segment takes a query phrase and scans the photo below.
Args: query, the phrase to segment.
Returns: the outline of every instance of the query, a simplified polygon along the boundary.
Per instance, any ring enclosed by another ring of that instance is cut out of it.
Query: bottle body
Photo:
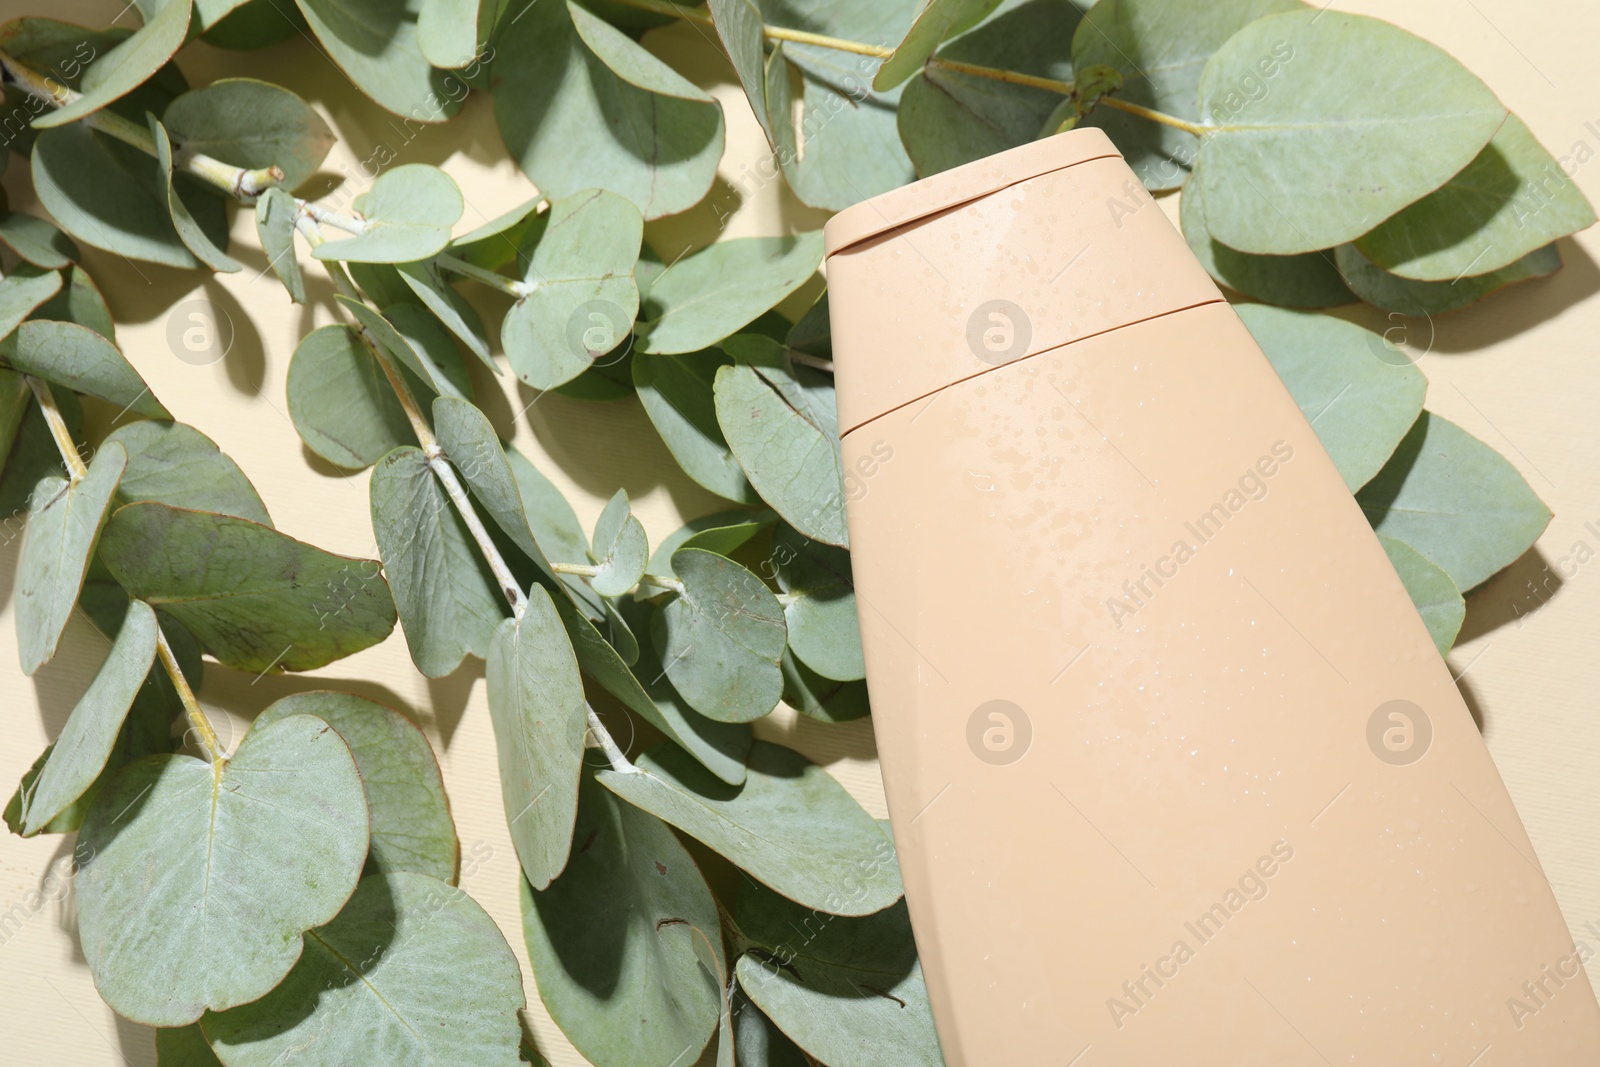
[[[880,758],[916,936],[947,1062],[1150,1064],[1160,1055],[1203,1064],[1471,1062],[1492,1046],[1496,1062],[1561,1065],[1591,1062],[1600,1037],[1600,1009],[1528,840],[1468,711],[1375,536],[1287,390],[1161,214],[1128,197],[1121,159],[1092,155],[855,242],[831,232],[830,281],[854,575]],[[939,226],[992,226],[998,217],[1022,245],[1009,251],[940,233]],[[851,363],[921,360],[921,370],[849,377]],[[931,365],[947,381],[904,380]],[[1120,197],[1134,215],[1099,207]]]

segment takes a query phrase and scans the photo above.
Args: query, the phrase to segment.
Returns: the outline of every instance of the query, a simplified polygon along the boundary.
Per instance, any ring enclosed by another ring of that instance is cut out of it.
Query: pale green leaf
[[[464,385],[470,385],[460,373],[460,361],[447,338],[430,337],[422,325],[426,320],[426,314],[412,314],[420,309],[404,303],[391,305],[381,313],[362,302],[340,295],[335,299],[351,313],[381,348],[400,360],[403,369],[415,374],[429,389],[441,396],[465,397]],[[410,335],[400,328],[406,325]]]
[[[699,712],[722,722],[746,722],[769,714],[781,699],[783,683],[779,665],[786,641],[783,609],[761,580],[737,563],[703,549],[679,549],[672,557],[672,567],[684,589],[665,604],[653,621],[651,638],[675,689]]]
[[[186,152],[202,152],[231,165],[248,169],[278,168],[284,173],[283,188],[290,191],[305,183],[325,159],[335,140],[331,129],[310,105],[285,87],[250,78],[223,78],[176,98],[161,117],[165,126]]]
[[[157,171],[164,193],[172,223],[181,241],[204,265],[221,272],[238,272],[243,266],[226,254],[226,234],[221,235],[221,241],[215,241],[204,232],[179,195],[173,181],[173,156],[170,138],[161,123],[152,115],[147,120],[157,151]]]
[[[233,515],[269,526],[273,525],[264,503],[240,468],[205,435],[183,423],[142,420],[121,426],[106,437],[106,442],[116,442],[126,449],[129,461],[118,485],[118,497],[124,501],[156,501],[174,506]]]
[[[562,875],[543,892],[522,886],[523,930],[540,996],[551,1016],[586,1059],[613,1067],[677,1067],[694,1062],[716,1028],[721,1000],[718,979],[703,968],[695,943],[720,938],[718,907],[692,856],[661,821],[621,800],[584,775],[573,839],[579,842]]]
[[[676,262],[653,281],[640,314],[638,350],[643,353],[666,354],[693,352],[715,345],[779,303],[812,277],[822,258],[822,236],[820,230],[786,237],[757,237],[722,240]]]
[[[904,38],[884,60],[873,77],[872,87],[882,92],[902,83],[920,69],[943,42],[972,28],[998,6],[1000,0],[927,0]]]
[[[167,1027],[158,1029],[156,1033],[156,1053],[158,1067],[224,1067],[207,1041],[199,1024],[195,1023],[181,1027]]]
[[[31,318],[70,322],[90,328],[115,344],[114,324],[108,307],[93,280],[81,267],[73,265],[66,275],[66,283],[56,295],[33,311]]]
[[[125,719],[155,659],[158,629],[154,612],[142,602],[132,601],[117,637],[91,683],[73,709],[31,791],[24,794],[22,834],[27,837],[37,832],[90,789],[110,758]]]
[[[256,719],[252,730],[295,715],[313,715],[331,725],[348,746],[359,772],[368,806],[370,826],[369,868],[384,872],[410,871],[448,882],[454,882],[459,848],[438,764],[427,738],[405,715],[383,704],[344,692],[312,691],[289,695],[268,706]]]
[[[524,171],[548,196],[563,197],[587,188],[608,189],[634,202],[647,219],[678,213],[700,201],[710,189],[724,145],[723,117],[717,102],[622,33],[575,4],[554,1],[531,4],[501,29],[496,45],[499,58],[493,67],[495,112],[506,146]]]
[[[1229,38],[1206,64],[1199,82],[1201,120],[1217,128],[1204,139],[1199,156],[1207,170],[1206,225],[1214,237],[1233,249],[1260,254],[1295,254],[1327,248],[1355,239],[1411,203],[1440,187],[1477,156],[1506,118],[1506,110],[1483,83],[1443,50],[1390,24],[1369,17],[1309,8],[1259,19]],[[1362,72],[1382,70],[1380,78]]]
[[[631,202],[614,193],[592,188],[555,201],[527,267],[525,284],[533,288],[508,310],[500,334],[511,365],[521,379],[536,388],[548,389],[570,381],[595,364],[610,362],[605,357],[629,338],[640,301],[631,270],[640,253],[643,219]]]
[[[20,212],[9,211],[0,214],[0,240],[23,260],[37,267],[53,270],[64,268],[78,259],[80,254],[75,244],[50,221]]]
[[[1449,652],[1465,618],[1465,602],[1448,574],[1410,546],[1394,538],[1379,533],[1378,538],[1424,623],[1441,656]]]
[[[643,526],[631,512],[626,491],[619,489],[609,501],[596,521],[590,554],[600,570],[590,580],[595,591],[606,597],[620,596],[629,591],[643,576],[649,557],[648,539]]]
[[[467,233],[453,239],[450,246],[450,254],[473,265],[489,271],[497,271],[516,258],[521,240],[535,227],[542,227],[548,216],[539,214],[538,209],[548,201],[542,196],[536,196]]]
[[[286,384],[288,410],[299,436],[313,452],[337,466],[349,469],[363,469],[374,464],[391,450],[414,441],[410,425],[391,386],[353,328],[340,325],[321,327],[302,338],[291,359]]]
[[[103,788],[79,835],[86,856],[75,882],[82,947],[100,995],[120,1014],[147,1025],[176,1026],[197,1020],[208,1009],[220,1009],[256,1000],[277,985],[302,953],[302,932],[333,919],[354,890],[368,849],[368,815],[361,782],[349,750],[326,722],[299,714],[249,732],[231,759],[214,765],[185,755],[156,756],[132,763]]]
[[[1373,264],[1404,278],[1426,281],[1452,281],[1465,275],[1481,275],[1500,270],[1553,241],[1590,226],[1597,219],[1592,205],[1552,155],[1539,144],[1522,120],[1511,115],[1476,159],[1439,189],[1406,208],[1354,243]]]
[[[576,657],[550,596],[542,587],[534,586],[521,618],[505,620],[495,633],[487,656],[486,681],[491,721],[495,735],[506,820],[525,876],[535,889],[544,889],[566,866],[572,843],[586,732],[586,702]]]
[[[444,122],[456,114],[469,90],[459,75],[434,69],[420,50],[417,21],[423,0],[295,0],[320,45],[359,89],[379,105],[409,121],[424,123]]]
[[[1552,515],[1512,465],[1493,449],[1451,422],[1425,411],[1382,471],[1356,495],[1374,530],[1405,543],[1446,572],[1462,592],[1469,591],[1521,556],[1545,529]]]
[[[500,590],[485,566],[461,516],[457,514],[422,452],[413,446],[390,451],[374,469],[370,489],[373,528],[414,664],[427,677],[442,677],[453,672],[467,654],[486,656],[494,631],[505,617],[505,592]]]
[[[75,484],[50,474],[36,486],[16,570],[16,631],[23,673],[30,675],[53,656],[79,593],[118,482],[127,464],[127,453],[119,443],[103,446],[90,462],[87,474]]]
[[[335,555],[296,540],[269,527],[233,516],[177,508],[154,502],[139,502],[120,507],[107,523],[100,545],[101,557],[127,591],[180,622],[216,660],[243,671],[311,670],[375,644],[390,634],[396,618],[393,600],[375,561]]]
[[[492,425],[482,411],[467,401],[454,398],[435,398],[432,409],[434,428],[446,456],[466,481],[474,496],[495,523],[547,578],[555,581],[555,575],[530,523],[519,482],[502,444]]]
[[[859,630],[849,552],[805,538],[783,523],[774,531],[771,556],[778,585],[789,598],[783,606],[789,647],[805,665],[827,678],[851,682],[866,677]]]
[[[522,455],[507,444],[503,449],[511,470],[523,507],[523,514],[539,551],[529,558],[549,560],[576,561],[584,559],[589,547],[589,539],[571,506],[559,489]],[[556,576],[588,618],[596,623],[606,616],[605,602],[580,575],[561,574]],[[486,472],[492,466],[485,461],[478,465],[468,458],[467,462]]]
[[[476,310],[445,280],[432,260],[400,265],[398,269],[400,277],[430,311],[482,362],[497,375],[501,373],[500,366],[491,358],[481,318]]]
[[[464,68],[485,57],[496,18],[507,0],[422,0],[417,22],[418,39],[423,55],[433,66],[446,69]]]
[[[1496,271],[1486,274],[1460,277],[1452,281],[1416,281],[1391,274],[1374,265],[1353,245],[1341,245],[1334,251],[1340,272],[1351,290],[1363,300],[1380,308],[1409,316],[1437,315],[1458,309],[1509,285],[1550,275],[1562,267],[1562,259],[1556,244],[1549,244]]]
[[[27,318],[56,294],[62,286],[62,275],[54,270],[46,270],[21,262],[0,281],[0,339],[6,338]]]
[[[745,783],[735,787],[717,780],[675,746],[659,746],[637,760],[638,773],[598,772],[598,780],[621,797],[666,821],[735,863],[753,878],[803,906],[837,916],[872,914],[900,900],[902,888],[893,846],[871,817],[832,776],[797,752],[758,740],[749,751]]]
[[[1295,399],[1352,493],[1379,472],[1421,413],[1427,382],[1420,370],[1372,332],[1342,320],[1315,313],[1289,311],[1261,305],[1243,305],[1236,310]]]
[[[785,653],[782,664],[784,679],[783,702],[802,714],[822,722],[836,723],[856,720],[870,714],[866,683],[862,681],[841,682],[822,677],[797,659],[790,648]]]
[[[762,14],[754,0],[707,0],[706,6],[717,34],[771,147],[776,151],[778,144],[768,110],[766,95],[766,61]]]
[[[675,578],[671,558],[679,548],[694,547],[731,557],[736,550],[778,519],[769,508],[757,511],[739,510],[724,511],[692,520],[672,533],[657,546],[650,559],[647,568],[650,573]],[[763,576],[772,577],[769,569],[764,571]]]
[[[72,123],[131,93],[157,73],[173,56],[184,42],[189,26],[191,11],[191,0],[166,0],[161,8],[136,32],[107,51],[97,55],[84,71],[80,97],[71,103],[45,112],[34,120],[34,126],[41,129]]]
[[[296,218],[299,210],[292,195],[279,188],[273,187],[268,189],[256,202],[256,218],[258,237],[273,273],[282,281],[293,302],[302,304],[306,302],[305,286],[297,254],[295,240]]]
[[[464,204],[458,185],[439,168],[425,164],[404,164],[384,171],[355,203],[364,220],[361,232],[354,237],[322,244],[313,251],[317,259],[386,263],[404,263],[429,257],[441,251],[450,240],[450,230],[462,215]]]
[[[732,999],[732,1029],[736,1042],[736,1058],[719,1059],[717,1067],[778,1067],[812,1067],[812,1062],[735,984]],[[194,1064],[180,1063],[175,1067],[210,1067],[203,1063]]]
[[[111,342],[90,328],[67,322],[30,321],[22,323],[11,336],[0,344],[0,364],[81,393],[97,397],[121,408],[153,419],[171,419],[171,415],[154,396],[136,370]]]
[[[717,422],[712,383],[719,367],[731,365],[734,360],[716,348],[684,355],[641,356],[632,360],[632,377],[641,403],[674,459],[694,481],[719,496],[740,503],[755,503],[760,499],[739,466]]]

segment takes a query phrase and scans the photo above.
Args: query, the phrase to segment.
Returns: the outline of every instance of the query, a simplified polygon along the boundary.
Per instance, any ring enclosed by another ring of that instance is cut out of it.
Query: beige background
[[[1567,269],[1430,324],[1351,312],[1377,329],[1402,329],[1430,380],[1428,405],[1506,453],[1556,513],[1535,550],[1471,598],[1465,631],[1450,660],[1539,852],[1575,938],[1600,949],[1600,623],[1600,563],[1587,562],[1600,546],[1600,375],[1593,367],[1600,316],[1600,233],[1561,243]],[[339,553],[373,554],[365,475],[343,475],[305,453],[284,411],[284,377],[296,339],[333,318],[329,285],[316,281],[310,308],[292,306],[265,268],[247,211],[234,218],[234,253],[247,268],[229,277],[176,272],[89,250],[85,263],[106,291],[124,349],[177,418],[197,425],[243,466],[283,531]],[[503,821],[480,662],[432,683],[414,671],[398,629],[387,643],[308,676],[250,677],[209,664],[201,699],[238,739],[252,715],[282,694],[333,685],[386,700],[408,711],[428,731],[442,762],[464,855],[487,856],[462,883],[495,918],[523,961],[529,1023],[546,1055],[558,1065],[583,1063],[542,1012],[522,946],[517,900],[517,863]],[[50,898],[0,948],[0,1047],[8,1064],[153,1065],[152,1032],[116,1018],[96,994],[76,942],[70,892],[61,892],[70,839],[0,837],[0,916],[41,890]],[[1338,8],[1384,16],[1438,43],[1482,76],[1558,157],[1581,143],[1600,155],[1600,96],[1593,74],[1600,8],[1586,0],[1414,0],[1405,6],[1342,0]],[[235,55],[196,45],[180,61],[194,85],[237,74],[286,83],[322,109],[342,138],[324,168],[332,183],[375,152],[443,166],[462,185],[467,203],[463,232],[529,197],[534,189],[504,154],[488,98],[474,97],[448,127],[417,131],[365,101],[309,42],[293,41],[262,52]],[[587,526],[618,485],[627,489],[654,542],[720,503],[676,471],[635,400],[596,405],[535,393],[477,371],[479,396],[498,427],[564,489]],[[647,239],[665,255],[712,237],[721,214],[733,236],[815,229],[825,219],[752,172],[765,143],[724,59],[698,28],[682,24],[650,35],[645,42],[718,96],[728,117],[730,149],[710,205],[647,227]],[[29,680],[17,668],[10,602],[16,540],[0,548],[0,784],[6,793],[63,722],[106,647],[86,621],[74,620],[56,660]],[[885,814],[869,723],[822,727],[781,710],[761,730],[824,761],[875,816]],[[167,340],[169,322],[190,299],[208,301],[232,322],[236,340],[225,359],[199,367],[176,358]],[[123,11],[122,0],[5,1],[3,6],[99,26]],[[14,205],[31,201],[25,168],[15,158],[3,181]],[[1576,176],[1590,199],[1600,203],[1600,163],[1590,161]],[[505,306],[480,299],[491,329]],[[307,260],[307,279],[323,277]]]

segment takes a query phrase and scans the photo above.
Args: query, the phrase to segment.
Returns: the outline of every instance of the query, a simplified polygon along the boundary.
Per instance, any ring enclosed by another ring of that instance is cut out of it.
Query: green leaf
[[[118,482],[127,463],[127,454],[120,444],[102,446],[90,463],[87,474],[74,484],[50,474],[36,485],[17,567],[16,626],[22,671],[30,676],[53,656],[74,607]]]
[[[493,69],[495,112],[506,146],[526,174],[548,196],[563,197],[587,188],[608,189],[634,202],[647,219],[678,213],[700,201],[711,187],[725,142],[721,109],[712,98],[619,31],[575,4],[554,1],[532,5],[500,29]]]
[[[108,307],[90,275],[80,267],[73,265],[68,272],[65,286],[32,313],[32,318],[76,323],[91,329],[115,344],[114,324]]]
[[[30,792],[24,793],[22,835],[27,836],[37,833],[89,790],[111,756],[129,710],[155,660],[158,628],[154,612],[144,603],[133,600],[113,646],[65,724]]]
[[[1415,281],[1390,274],[1372,264],[1352,245],[1342,245],[1334,251],[1340,271],[1351,290],[1363,300],[1383,309],[1410,316],[1437,315],[1458,309],[1511,284],[1550,275],[1561,268],[1562,260],[1557,245],[1551,244],[1537,250],[1501,269],[1487,274],[1461,277],[1453,281]]]
[[[474,389],[464,361],[449,332],[433,313],[419,302],[403,302],[384,308],[384,315],[429,373],[419,381],[411,383],[414,392],[421,388],[440,393],[434,386],[434,379],[444,386],[441,394],[471,400],[474,395]],[[403,360],[402,373],[412,374],[410,365]]]
[[[386,109],[407,120],[422,123],[443,122],[456,115],[469,90],[459,75],[434,69],[420,50],[417,23],[423,0],[295,0],[325,52],[364,94]]]
[[[18,265],[0,281],[0,339],[6,338],[39,307],[54,296],[61,288],[62,276],[54,270],[44,270],[25,263]]]
[[[441,396],[465,397],[464,382],[460,362],[447,338],[430,337],[421,325],[428,317],[417,308],[404,303],[390,305],[381,313],[360,301],[341,295],[335,297],[380,346],[400,361],[404,369],[414,374],[431,390]]]
[[[187,152],[201,152],[232,165],[250,170],[277,166],[284,174],[283,188],[290,191],[305,183],[322,163],[335,141],[334,134],[313,108],[292,91],[274,84],[250,78],[223,78],[176,98],[162,117],[164,124]]]
[[[840,682],[822,677],[797,659],[791,650],[786,650],[782,664],[784,679],[783,702],[804,715],[822,722],[837,723],[857,720],[871,713],[865,681]]]
[[[641,246],[643,220],[637,209],[622,196],[592,188],[555,201],[527,268],[525,284],[532,289],[508,310],[500,333],[508,358],[520,379],[536,388],[549,389],[574,379],[628,339],[639,305],[639,295],[631,273]]]
[[[720,937],[717,904],[690,854],[663,823],[618,798],[584,775],[573,839],[578,842],[564,872],[544,892],[522,886],[523,930],[541,1000],[567,1037],[587,1060],[613,1067],[671,1067],[694,1061],[716,1027],[722,1002],[717,979],[702,967],[696,944]]]
[[[241,469],[205,435],[183,423],[142,420],[121,426],[106,437],[106,442],[118,442],[128,453],[128,462],[117,489],[121,501],[156,501],[174,506],[233,515],[268,526],[273,524],[264,504]]]
[[[576,561],[585,558],[589,548],[589,538],[564,496],[533,464],[508,444],[501,449],[509,464],[523,509],[523,515],[536,543],[537,554],[529,554],[536,561],[543,559],[547,568],[549,559]],[[591,621],[598,621],[606,616],[605,602],[580,575],[554,575]],[[479,472],[490,472],[493,464],[472,458],[474,450],[469,447],[464,463]],[[436,411],[436,429],[443,424]]]
[[[0,47],[16,60],[51,77],[71,89],[82,91],[88,89],[86,74],[89,64],[97,57],[103,57],[128,40],[135,31],[119,26],[97,31],[54,19],[24,17],[0,24]],[[161,112],[170,101],[189,87],[177,65],[169,61],[140,85],[108,105],[107,109],[135,122],[142,122],[146,111]],[[32,97],[14,93],[5,104],[0,104],[0,124],[13,133],[11,148],[25,155],[36,139],[30,123],[46,106]]]
[[[1073,66],[1080,70],[1095,64],[1117,69],[1124,79],[1119,98],[1192,122],[1200,120],[1198,93],[1202,71],[1207,61],[1234,34],[1256,19],[1272,14],[1306,9],[1298,0],[1133,0],[1103,0],[1087,12],[1072,36]],[[1106,107],[1094,111],[1087,123],[1106,130],[1147,189],[1170,189],[1182,185],[1198,151],[1198,140],[1187,132]]]
[[[715,394],[718,422],[743,471],[762,498],[800,532],[813,539],[847,548],[842,465],[836,414],[831,385],[822,384],[820,375],[789,366],[782,346],[763,338],[743,336],[728,339],[723,348],[739,362],[716,372]]]
[[[880,91],[888,90],[902,83],[923,67],[941,44],[978,24],[998,6],[999,0],[929,0],[919,12],[909,31],[890,56],[885,58],[873,78],[872,87]]]
[[[593,536],[591,555],[600,570],[591,579],[594,590],[605,597],[622,596],[643,577],[650,554],[647,536],[642,524],[631,512],[626,491],[619,489],[608,502],[597,520]]]
[[[0,381],[9,380],[12,388],[20,388],[23,394],[21,416],[0,479],[0,515],[19,516],[28,513],[46,501],[34,497],[34,491],[41,479],[50,476],[65,479],[68,474],[53,435],[23,376],[13,372],[0,370]],[[73,439],[81,440],[83,423],[81,407],[77,395],[68,389],[56,393],[56,404]]]
[[[1356,495],[1374,530],[1410,545],[1449,575],[1459,590],[1467,592],[1521,556],[1544,530],[1552,515],[1512,465],[1497,452],[1456,425],[1432,413],[1424,412],[1381,472]]]
[[[302,304],[306,303],[306,293],[294,239],[298,209],[292,196],[282,189],[274,187],[267,190],[256,202],[256,219],[258,236],[271,268],[288,291],[293,302]]]
[[[706,6],[717,34],[771,147],[777,151],[778,145],[766,100],[766,61],[762,14],[754,0],[707,0]]]
[[[597,779],[624,799],[666,821],[735,863],[753,878],[799,904],[834,915],[869,915],[899,901],[903,890],[892,844],[874,821],[832,776],[797,752],[758,740],[749,751],[746,782],[736,787],[717,780],[673,746],[659,746],[637,760],[638,773],[598,772]]]
[[[227,235],[225,230],[214,238],[204,232],[179,195],[173,181],[173,154],[170,139],[165,129],[152,114],[147,120],[157,151],[158,176],[163,189],[172,223],[181,241],[202,263],[214,270],[224,272],[238,272],[243,266],[226,254]]]
[[[700,549],[678,549],[671,563],[684,589],[664,605],[653,621],[651,638],[674,687],[696,711],[722,722],[747,722],[770,713],[781,698],[782,678],[779,664],[785,644],[783,609],[760,579],[729,559]]]
[[[638,357],[632,361],[633,380],[642,405],[675,460],[694,481],[719,496],[740,503],[755,503],[760,499],[739,466],[717,422],[712,382],[719,367],[732,365],[733,359],[716,348],[686,355]]]
[[[253,730],[295,715],[313,715],[332,726],[350,749],[366,795],[370,826],[369,870],[389,872],[409,871],[454,883],[458,853],[457,839],[437,760],[426,737],[404,714],[377,702],[343,692],[312,691],[289,695],[268,706],[255,720]]]
[[[520,242],[536,227],[542,228],[548,217],[537,212],[540,206],[546,203],[547,198],[541,195],[528,200],[452,241],[449,251],[456,257],[485,270],[497,271],[517,257]]]
[[[787,628],[788,645],[803,663],[827,678],[848,682],[865,678],[865,667],[859,632],[849,555],[845,550],[809,540],[782,523],[774,532],[771,556],[779,586],[790,598],[783,607]]]
[[[33,394],[26,377],[16,372],[0,369],[0,467],[3,467],[19,437],[24,423],[28,417],[33,399]]]
[[[1227,40],[1205,66],[1199,84],[1202,121],[1216,128],[1204,139],[1199,156],[1207,171],[1206,221],[1212,236],[1230,247],[1257,254],[1296,254],[1331,247],[1354,239],[1439,187],[1476,157],[1506,118],[1506,110],[1482,82],[1441,49],[1390,24],[1368,17],[1310,8],[1258,19]]]
[[[534,586],[521,618],[504,620],[494,635],[487,658],[486,679],[491,721],[494,729],[506,817],[525,877],[536,889],[545,889],[567,864],[571,846],[583,757],[587,707],[576,657],[550,596],[542,587]]]
[[[737,1067],[811,1067],[812,1061],[734,984],[731,1012],[733,1035],[736,1039]],[[718,1067],[733,1067],[735,1060],[731,1054],[726,1060],[719,1058]],[[210,1067],[203,1063],[193,1067]],[[176,1067],[192,1067],[181,1063]]]
[[[222,5],[229,8],[221,17],[206,18],[206,12],[212,5],[205,0],[197,0],[196,15],[208,25],[201,36],[207,43],[223,49],[250,50],[266,48],[300,34],[309,33],[309,27],[302,13],[291,3],[284,3],[280,0],[221,0]]]
[[[92,61],[83,73],[81,97],[65,106],[44,112],[32,122],[36,128],[43,129],[72,123],[131,93],[157,73],[174,55],[183,44],[188,31],[191,11],[191,0],[165,0],[162,6],[139,30]]]
[[[302,932],[333,919],[355,888],[367,852],[368,816],[360,778],[348,748],[326,722],[299,714],[250,731],[231,759],[214,764],[183,755],[152,756],[129,765],[103,788],[79,835],[87,856],[75,882],[82,946],[98,991],[119,1014],[148,1025],[175,1026],[193,1022],[207,1009],[221,1009],[256,1000],[277,985],[302,953]]]
[[[1324,315],[1283,310],[1260,305],[1243,305],[1236,310],[1297,402],[1352,493],[1361,488],[1382,468],[1421,413],[1427,382],[1418,367],[1392,350],[1380,336],[1358,326]]]
[[[1590,226],[1597,219],[1593,208],[1574,182],[1519,118],[1512,114],[1475,159],[1439,189],[1406,208],[1354,243],[1373,264],[1401,277],[1425,281],[1452,281],[1465,275],[1479,275],[1498,271],[1555,240]]]
[[[9,211],[0,214],[0,243],[4,244],[23,260],[37,267],[52,270],[64,268],[78,259],[80,254],[75,244],[51,222],[25,213]]]
[[[408,420],[387,380],[353,328],[332,324],[309,333],[295,349],[289,367],[286,384],[288,410],[297,431],[308,448],[334,465],[349,469],[363,469],[374,464],[391,450],[415,441]]]
[[[760,949],[743,954],[735,967],[742,990],[790,1038],[819,1061],[838,1067],[880,1067],[885,1064],[939,1066],[943,1061],[905,904],[901,903],[864,918],[822,917],[749,883],[740,886],[736,917],[740,932]]]
[[[418,40],[424,56],[432,66],[448,69],[458,69],[471,65],[488,51],[487,44],[503,6],[502,0],[422,0],[417,23]]]
[[[398,266],[399,276],[427,308],[482,362],[498,376],[502,371],[490,354],[482,321],[476,310],[450,285],[443,279],[435,263],[430,260]]]
[[[66,231],[83,243],[126,257],[186,269],[202,265],[181,241],[171,222],[164,182],[146,154],[79,124],[40,133],[32,154],[32,180],[40,202]],[[227,233],[226,215],[221,198],[200,194],[185,202],[203,232],[219,238]]]
[[[126,590],[181,623],[215,659],[230,667],[255,672],[314,669],[377,643],[388,635],[396,621],[394,604],[376,561],[334,555],[243,518],[141,501],[118,508],[108,522],[100,544],[101,557]]]
[[[160,1067],[224,1067],[207,1041],[199,1024],[195,1023],[187,1026],[159,1028],[156,1032],[157,1062]]]
[[[1419,613],[1439,653],[1445,656],[1453,644],[1465,618],[1465,602],[1450,576],[1409,545],[1380,533],[1378,538]]]
[[[1214,280],[1247,296],[1279,306],[1303,308],[1323,308],[1356,302],[1356,297],[1345,284],[1332,249],[1285,256],[1247,254],[1230,248],[1213,238],[1206,227],[1203,186],[1204,167],[1196,166],[1185,184],[1179,201],[1181,228],[1188,245]]]
[[[554,582],[556,578],[530,524],[518,478],[492,425],[482,411],[468,401],[440,396],[434,400],[432,411],[435,431],[446,456],[466,481],[474,496],[495,523],[547,578]],[[584,547],[576,558],[581,559],[588,542],[579,541]]]
[[[517,1067],[521,1033],[516,1014],[525,1004],[518,964],[495,923],[465,892],[421,873],[398,872],[365,877],[338,916],[324,926],[306,932],[304,954],[278,987],[256,1002],[204,1017],[201,1028],[229,1067],[274,1067],[288,1063],[472,1064],[487,1067]]]
[[[811,278],[821,261],[822,237],[820,230],[786,237],[752,237],[720,241],[678,261],[653,281],[641,312],[638,349],[642,353],[671,354],[697,351],[715,345],[780,302]]]
[[[414,664],[427,677],[443,677],[453,672],[468,653],[485,657],[495,630],[505,617],[503,593],[487,570],[461,516],[457,514],[420,449],[405,446],[386,455],[374,469],[370,489],[373,528]]]
[[[156,399],[138,373],[110,341],[91,329],[73,323],[46,321],[29,321],[21,324],[12,336],[0,346],[0,362],[7,366],[83,394],[94,396],[149,418],[170,419],[171,415]]]
[[[647,568],[650,573],[670,577],[676,577],[672,569],[672,556],[679,548],[692,547],[731,557],[736,550],[778,519],[769,508],[758,511],[733,510],[716,513],[693,520],[676,530],[657,546],[650,559]],[[763,576],[770,577],[770,573],[764,571]]]
[[[405,164],[386,171],[355,202],[364,219],[362,231],[352,238],[319,244],[313,253],[317,259],[385,263],[405,263],[433,256],[449,244],[450,230],[461,217],[465,205],[456,183],[439,168],[425,164]]]
[[[934,65],[917,74],[904,87],[897,116],[898,132],[918,175],[926,176],[1035,140],[1064,98],[1053,91],[978,77]],[[1083,11],[1070,0],[1006,0],[985,22],[941,48],[937,55],[943,59],[1008,70],[1058,80],[1071,80],[1074,74],[1070,58],[1072,37]]]

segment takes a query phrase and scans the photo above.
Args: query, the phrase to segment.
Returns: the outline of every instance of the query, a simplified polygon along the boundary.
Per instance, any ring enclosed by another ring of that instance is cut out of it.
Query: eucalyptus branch
[[[685,587],[682,581],[674,577],[651,574],[646,574],[642,576],[638,584],[642,586],[651,586],[681,594],[685,593]]]
[[[640,773],[617,745],[591,705],[586,703],[586,714],[588,727],[608,761],[613,771],[627,774]]]
[[[87,474],[87,468],[78,452],[77,447],[53,397],[49,385],[41,379],[28,375],[26,380],[39,406],[63,461],[69,472],[69,482],[75,485]]]
[[[599,575],[602,570],[601,566],[590,564],[558,562],[552,561],[550,565],[552,570],[558,573],[590,578]],[[685,586],[678,578],[647,573],[641,576],[636,586],[651,586],[683,594]]]
[[[440,253],[435,258],[435,262],[442,268],[464,277],[470,278],[506,294],[518,298],[527,296],[534,290],[535,286],[525,282],[520,282],[495,272],[484,269],[447,253]]]

